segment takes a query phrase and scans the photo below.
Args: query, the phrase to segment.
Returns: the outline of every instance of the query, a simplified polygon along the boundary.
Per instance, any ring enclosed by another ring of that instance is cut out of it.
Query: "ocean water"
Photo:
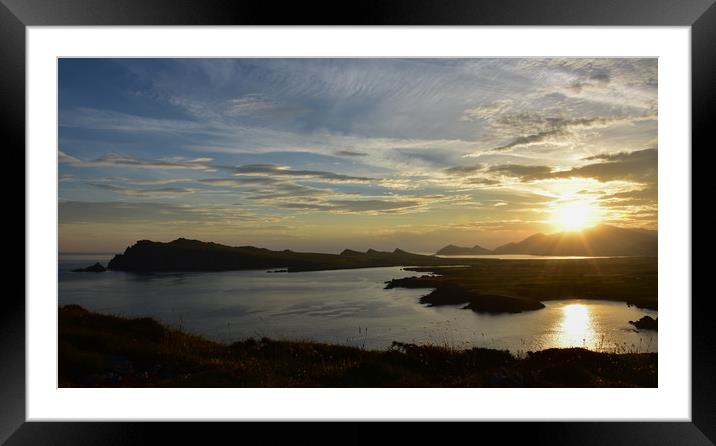
[[[393,341],[432,344],[457,348],[480,347],[507,349],[517,354],[546,348],[576,346],[605,351],[658,351],[658,337],[655,331],[638,331],[627,322],[646,315],[657,317],[657,311],[640,309],[616,302],[572,299],[545,302],[546,309],[516,314],[490,315],[474,313],[459,306],[428,307],[417,302],[429,289],[383,289],[387,280],[415,275],[398,267],[291,273],[271,273],[264,271],[140,274],[112,271],[101,273],[72,273],[71,269],[87,266],[97,261],[105,265],[112,255],[62,254],[59,260],[59,305],[77,304],[96,312],[136,317],[152,317],[166,324],[219,341],[227,342],[264,336],[276,339],[309,340],[349,345],[370,349],[388,348]]]
[[[480,255],[437,255],[437,257],[444,258],[462,258],[485,259],[517,260],[551,260],[574,259],[583,259],[606,258],[614,258],[614,256],[610,257],[594,256],[546,256],[540,255],[518,254],[484,254]]]

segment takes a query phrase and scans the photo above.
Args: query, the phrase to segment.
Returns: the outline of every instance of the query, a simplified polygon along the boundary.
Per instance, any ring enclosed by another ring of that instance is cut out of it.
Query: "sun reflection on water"
[[[596,327],[589,306],[581,304],[569,304],[562,307],[562,319],[556,333],[556,344],[560,347],[581,347],[594,349],[596,345]]]

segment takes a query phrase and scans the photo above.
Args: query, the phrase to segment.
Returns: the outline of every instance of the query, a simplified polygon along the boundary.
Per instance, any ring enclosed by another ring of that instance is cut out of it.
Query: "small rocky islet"
[[[96,273],[103,272],[107,271],[107,268],[106,268],[98,262],[85,268],[81,268],[73,269],[72,272],[92,272]]]
[[[658,330],[658,318],[653,318],[649,316],[643,316],[642,318],[636,321],[629,321],[630,324],[634,326],[639,330]]]

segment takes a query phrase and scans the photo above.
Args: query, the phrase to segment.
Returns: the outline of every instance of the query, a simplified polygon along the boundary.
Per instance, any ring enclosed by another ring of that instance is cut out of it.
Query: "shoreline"
[[[59,307],[59,387],[657,387],[657,353],[602,353],[579,348],[551,349],[526,353],[525,357],[517,357],[505,350],[478,348],[460,350],[428,345],[419,345],[394,342],[391,348],[382,351],[314,342],[247,339],[229,344],[218,343],[165,326],[150,318],[127,318],[94,313],[75,305]]]
[[[491,261],[495,263],[469,264],[462,268],[448,268],[440,266],[426,267],[405,267],[404,271],[413,271],[423,275],[394,279],[386,281],[386,288],[434,289],[421,298],[421,302],[434,306],[462,304],[472,311],[490,313],[516,313],[524,311],[534,311],[544,308],[543,301],[569,299],[602,300],[625,303],[643,309],[658,310],[657,260],[644,257],[592,260],[573,260],[528,261],[524,260],[504,261]]]

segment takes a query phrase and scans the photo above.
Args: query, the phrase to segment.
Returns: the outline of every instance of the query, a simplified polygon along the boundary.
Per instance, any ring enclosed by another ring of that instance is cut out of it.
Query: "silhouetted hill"
[[[450,260],[410,253],[397,249],[392,252],[384,252],[371,249],[364,253],[345,249],[340,255],[330,254],[293,252],[288,250],[277,251],[249,246],[234,247],[208,242],[180,238],[171,242],[166,243],[141,240],[125,250],[124,254],[117,255],[109,262],[108,269],[115,270],[144,272],[193,271],[214,271],[285,268],[289,271],[300,271],[395,266],[419,266],[446,265]]]
[[[471,247],[463,247],[452,245],[448,245],[437,251],[435,255],[449,255],[453,256],[458,255],[481,255],[492,254],[494,253],[490,250],[482,247],[478,245]]]
[[[601,225],[578,232],[565,232],[554,234],[535,234],[517,243],[510,243],[500,246],[494,250],[494,254],[521,254],[567,256],[657,256],[658,248],[657,231],[638,229],[621,228],[607,225]]]

